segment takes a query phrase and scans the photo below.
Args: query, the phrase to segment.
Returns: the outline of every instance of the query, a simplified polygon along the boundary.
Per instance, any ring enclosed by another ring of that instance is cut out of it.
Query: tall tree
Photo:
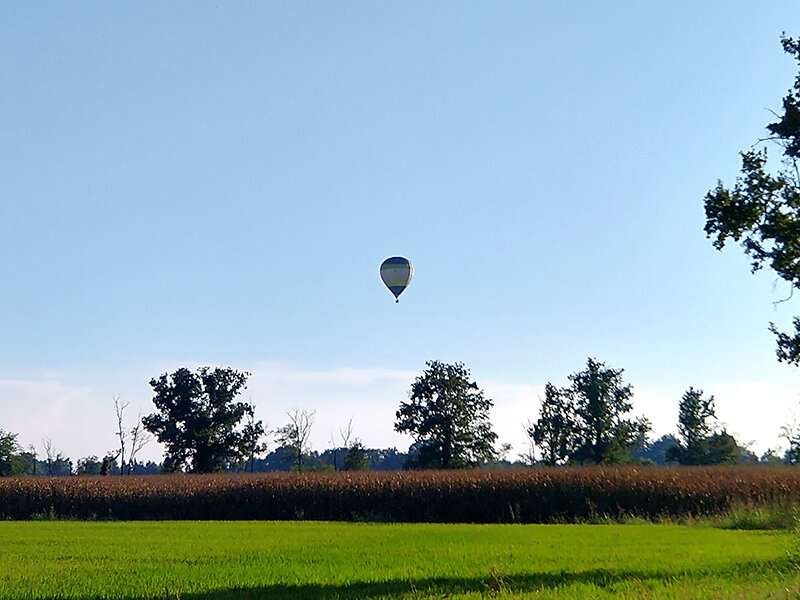
[[[409,402],[402,402],[396,414],[395,431],[411,434],[415,441],[416,453],[408,465],[415,468],[432,468],[447,469],[474,466],[493,458],[495,454],[494,446],[497,436],[492,430],[488,412],[494,404],[470,378],[470,373],[462,363],[448,364],[437,361],[428,361],[426,370],[412,383]]]
[[[679,405],[678,431],[680,438],[680,444],[670,449],[665,457],[670,461],[674,461],[687,465],[712,464],[712,460],[710,443],[712,431],[711,419],[715,418],[714,396],[704,397],[702,390],[696,390],[691,387],[684,394]]]
[[[129,406],[129,402],[122,402],[119,395],[116,395],[112,397],[114,404],[115,412],[117,420],[117,430],[116,434],[119,441],[119,449],[118,454],[120,461],[120,475],[124,475],[127,462],[126,445],[128,437],[124,427],[124,410]]]
[[[575,439],[575,420],[568,394],[548,382],[545,387],[545,395],[540,407],[540,415],[535,424],[526,426],[526,431],[529,437],[540,450],[543,463],[549,466],[554,466],[566,461],[574,447]]]
[[[248,442],[240,425],[243,419],[254,411],[250,404],[236,401],[236,397],[245,388],[249,373],[237,371],[229,367],[221,368],[200,367],[196,374],[183,367],[171,374],[165,374],[151,380],[150,384],[154,391],[153,401],[158,411],[143,418],[144,427],[166,446],[164,465],[167,471],[180,471],[187,467],[193,472],[212,472],[221,470],[230,463],[242,460],[248,447]]]
[[[726,188],[720,180],[717,187],[706,194],[704,203],[706,216],[705,232],[719,251],[729,239],[740,243],[750,258],[753,273],[767,265],[781,278],[790,284],[792,291],[800,287],[800,173],[797,162],[800,157],[800,72],[783,101],[783,114],[778,114],[779,120],[766,126],[770,134],[767,139],[782,149],[782,168],[773,173],[767,171],[767,148],[741,151],[742,163],[741,173],[732,189]],[[794,333],[780,332],[773,322],[769,327],[777,338],[777,355],[779,360],[800,366],[800,318],[794,317]],[[783,49],[800,63],[800,40],[782,37]]]
[[[650,425],[646,418],[631,420],[624,417],[632,410],[631,400],[633,395],[632,386],[624,381],[622,375],[624,370],[607,368],[604,363],[588,357],[586,369],[569,376],[571,385],[561,391],[566,396],[573,415],[575,436],[574,445],[569,455],[572,461],[581,464],[608,464],[630,462],[630,451],[644,446]]]

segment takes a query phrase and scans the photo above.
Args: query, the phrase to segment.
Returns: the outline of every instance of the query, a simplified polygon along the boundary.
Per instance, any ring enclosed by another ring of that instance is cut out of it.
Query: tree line
[[[566,387],[547,382],[536,419],[523,424],[531,447],[515,460],[509,458],[510,445],[499,444],[489,416],[493,404],[462,363],[449,364],[433,359],[411,385],[407,401],[399,403],[393,428],[414,438],[408,450],[366,448],[352,432],[352,419],[323,453],[311,449],[310,438],[315,412],[298,409],[287,413],[288,423],[270,432],[256,419],[254,405],[238,400],[251,374],[228,367],[200,367],[195,373],[185,367],[151,380],[155,411],[143,417],[139,415],[132,427],[126,429],[124,412],[128,405],[115,396],[118,448],[102,457],[88,456],[74,464],[45,440],[43,457],[33,447],[23,450],[16,441],[18,435],[0,430],[0,475],[117,475],[171,472],[266,471],[275,470],[454,469],[486,466],[503,467],[518,465],[663,464],[694,465],[731,464],[744,462],[796,464],[800,459],[800,429],[789,424],[780,431],[789,448],[780,456],[771,450],[758,458],[716,422],[715,398],[690,386],[678,403],[677,434],[650,440],[651,422],[645,417],[632,418],[634,387],[623,378],[623,369],[611,368],[593,358],[588,358],[584,369],[569,375]],[[164,461],[141,463],[135,456],[153,438],[164,444]]]

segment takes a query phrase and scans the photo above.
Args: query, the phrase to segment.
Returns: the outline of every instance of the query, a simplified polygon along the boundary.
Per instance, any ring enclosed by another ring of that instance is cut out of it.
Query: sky
[[[536,419],[545,382],[561,386],[592,357],[620,370],[634,387],[634,413],[651,419],[654,437],[676,431],[678,402],[690,385],[715,396],[719,423],[758,453],[779,446],[779,428],[800,413],[800,370],[777,362],[769,321],[786,328],[800,308],[785,283],[766,270],[752,276],[747,258],[736,245],[717,253],[704,235],[703,197],[720,179],[732,185],[740,165],[739,153],[763,138],[798,69],[780,47],[780,34],[800,35],[800,3],[788,1],[633,2],[248,2],[0,2],[0,427],[41,450],[44,438],[74,460],[116,448],[113,397],[128,403],[127,422],[154,411],[150,379],[181,367],[228,366],[251,373],[245,394],[269,429],[288,423],[287,410],[316,411],[311,442],[322,452],[348,423],[366,446],[407,448],[412,439],[392,431],[396,411],[428,361],[462,362],[493,403],[492,420],[500,442],[513,444],[512,457],[527,451],[523,423]],[[379,264],[394,254],[410,258],[416,275],[398,304],[379,279]],[[140,456],[159,461],[163,448],[151,442]]]

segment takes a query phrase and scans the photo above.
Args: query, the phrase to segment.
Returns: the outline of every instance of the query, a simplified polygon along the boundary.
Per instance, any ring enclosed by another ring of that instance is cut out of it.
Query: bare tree
[[[340,427],[339,432],[342,441],[341,446],[338,446],[332,431],[330,440],[333,453],[334,469],[338,471],[339,470],[338,459],[338,448],[344,448],[346,452],[350,447],[350,442],[352,435],[352,417],[351,417],[345,430]]]
[[[291,421],[286,425],[276,430],[277,438],[278,442],[284,447],[288,454],[290,459],[298,470],[302,471],[304,462],[310,451],[310,432],[314,421],[315,411],[309,412],[303,409],[296,408],[292,411],[286,413]]]
[[[54,450],[53,451],[52,439],[48,437],[44,437],[42,441],[46,457],[46,461],[48,470],[48,475],[51,476],[53,475],[53,464],[56,458],[56,454]]]
[[[113,397],[115,411],[117,419],[117,436],[119,440],[119,452],[118,454],[120,462],[120,476],[125,475],[126,457],[126,448],[127,434],[124,428],[124,410],[129,406],[129,402],[121,402],[119,394]]]
[[[152,435],[144,429],[142,421],[141,411],[137,415],[136,425],[130,429],[130,448],[127,467],[127,474],[130,475],[135,467],[136,463],[136,456],[140,450],[152,440]]]
[[[120,463],[120,476],[127,474],[130,475],[135,467],[135,458],[138,452],[148,443],[152,440],[151,434],[144,429],[141,414],[141,410],[138,414],[135,426],[128,431],[125,427],[124,420],[124,411],[129,406],[130,402],[122,402],[119,395],[113,396],[115,412],[117,419],[117,435],[119,442],[119,450],[115,455],[119,457]]]
[[[72,463],[68,457],[59,452],[54,449],[51,438],[47,437],[42,440],[45,451],[48,475],[52,476],[57,475],[68,475],[72,473]]]
[[[344,431],[341,427],[339,431],[342,441],[342,446],[346,448],[350,447],[350,443],[352,436],[352,417],[351,417],[346,428]]]

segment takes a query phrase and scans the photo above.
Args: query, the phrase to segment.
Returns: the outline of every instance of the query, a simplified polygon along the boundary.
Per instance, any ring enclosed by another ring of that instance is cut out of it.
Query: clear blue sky
[[[649,415],[657,435],[675,430],[679,397],[690,385],[715,395],[721,423],[760,450],[778,444],[778,429],[798,406],[798,370],[776,362],[769,320],[785,326],[800,308],[795,300],[773,307],[789,290],[770,273],[752,276],[738,247],[717,253],[704,235],[703,195],[721,178],[730,184],[739,169],[739,152],[761,138],[797,70],[778,42],[782,31],[800,36],[800,3],[788,2],[723,2],[237,2],[106,3],[2,2],[0,18],[0,428],[17,432],[25,446],[47,437],[74,459],[114,448],[113,395],[120,394],[134,411],[151,412],[149,378],[182,366],[228,365],[254,373],[247,394],[271,427],[281,425],[292,406],[318,411],[314,442],[318,450],[352,414],[355,432],[369,445],[408,447],[408,439],[391,432],[395,411],[427,360],[463,361],[494,401],[496,430],[522,453],[522,422],[537,415],[539,393],[548,380],[560,386],[592,356],[624,372],[635,388],[635,411]],[[397,253],[413,260],[416,277],[397,305],[378,277],[380,262]]]

